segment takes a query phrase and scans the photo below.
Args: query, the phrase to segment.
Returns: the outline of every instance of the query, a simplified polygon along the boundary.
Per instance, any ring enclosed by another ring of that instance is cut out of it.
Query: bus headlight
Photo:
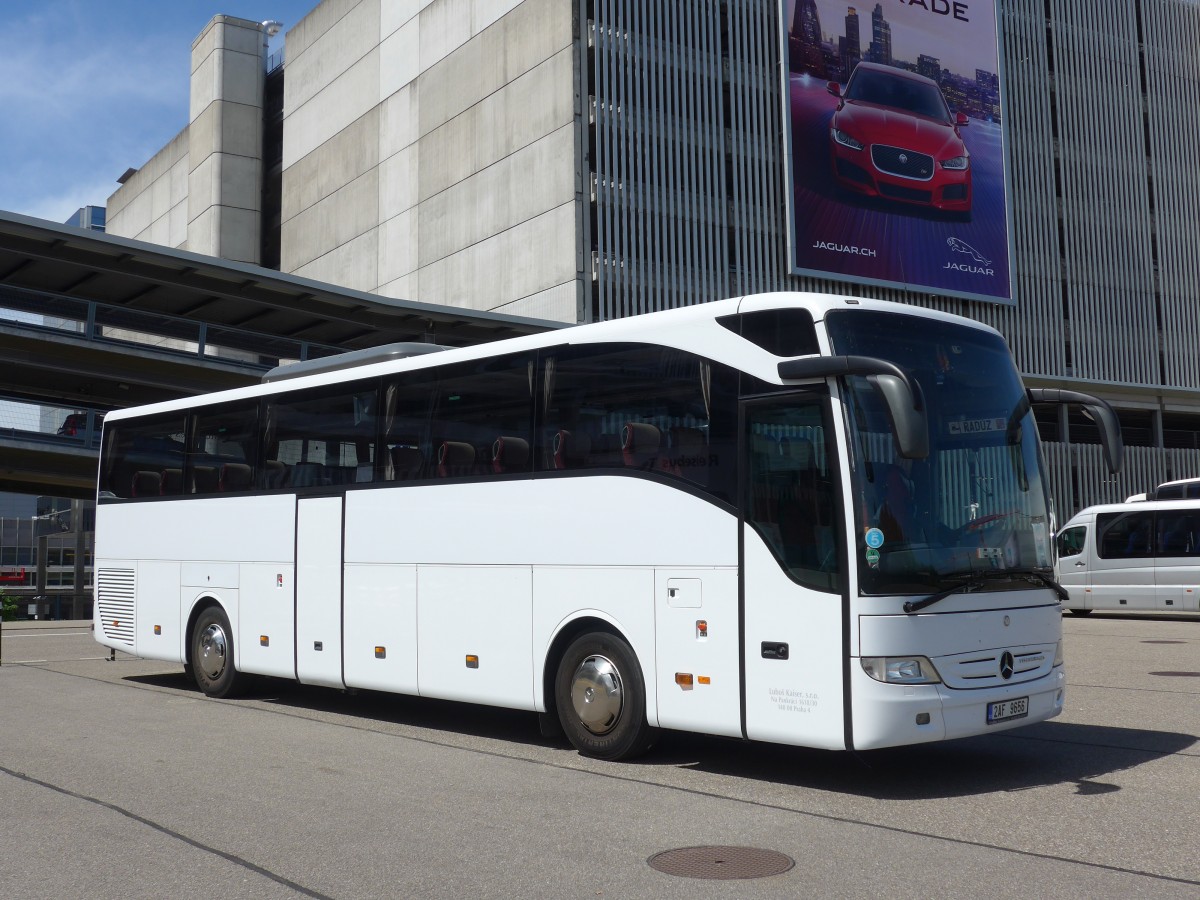
[[[941,680],[935,668],[929,659],[923,656],[910,657],[863,657],[860,661],[864,671],[875,680],[887,683],[912,684],[938,684]]]
[[[1064,657],[1062,641],[1056,643],[1056,648],[1052,666],[1057,667],[1063,665],[1064,661]]]

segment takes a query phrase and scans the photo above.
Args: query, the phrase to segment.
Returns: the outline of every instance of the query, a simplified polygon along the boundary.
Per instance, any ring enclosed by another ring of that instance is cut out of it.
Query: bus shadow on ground
[[[1071,783],[1079,796],[1118,792],[1121,787],[1106,780],[1117,773],[1194,748],[1199,738],[1188,734],[1049,721],[991,735],[890,749],[855,752],[819,750],[663,730],[656,745],[645,755],[627,763],[612,763],[615,773],[637,777],[638,768],[671,768],[885,800],[941,799],[1017,791]],[[465,703],[370,691],[347,692],[266,678],[259,680],[245,699],[306,717],[332,715],[358,719],[362,726],[386,733],[391,725],[428,732],[424,734],[403,733],[404,738],[457,746],[453,736],[470,736],[519,746],[552,748],[575,755],[565,738],[542,737],[535,716],[529,712]],[[131,682],[169,689],[196,692],[194,683],[181,673],[126,677]]]
[[[1025,790],[1060,784],[1074,784],[1078,795],[1112,794],[1122,788],[1106,780],[1123,771],[1196,747],[1197,736],[1178,733],[1066,723],[1044,722],[1022,729],[958,740],[863,752],[825,751],[670,734],[658,747],[655,762],[722,775],[881,799],[907,800],[940,799]]]

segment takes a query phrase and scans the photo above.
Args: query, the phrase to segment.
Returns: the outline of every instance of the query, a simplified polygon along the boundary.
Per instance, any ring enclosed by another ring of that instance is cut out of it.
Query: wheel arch
[[[607,633],[619,638],[629,646],[641,668],[645,691],[646,714],[649,722],[653,727],[658,724],[656,681],[653,660],[647,661],[637,654],[636,645],[617,623],[593,610],[578,612],[575,617],[564,620],[554,634],[544,655],[541,676],[541,711],[557,718],[554,699],[555,681],[560,662],[570,644],[582,634],[596,632]]]
[[[216,596],[209,594],[203,594],[193,602],[183,634],[185,666],[191,667],[193,663],[192,657],[193,633],[197,620],[204,611],[213,607],[220,607],[228,619],[230,615],[229,609]],[[235,664],[236,663],[237,641],[231,641]],[[233,621],[230,617],[231,627]]]

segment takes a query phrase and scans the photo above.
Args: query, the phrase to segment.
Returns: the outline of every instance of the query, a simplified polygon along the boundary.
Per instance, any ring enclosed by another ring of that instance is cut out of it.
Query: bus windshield
[[[924,459],[903,459],[897,454],[890,421],[878,395],[864,377],[847,378],[846,405],[857,562],[864,594],[907,594],[937,591],[961,581],[995,580],[998,586],[1007,586],[1005,575],[1038,572],[1049,574],[1052,563],[1048,503],[1036,427],[1026,393],[1004,341],[994,333],[952,323],[863,310],[831,312],[826,321],[834,353],[878,357],[898,364],[918,383],[929,418],[930,454]]]

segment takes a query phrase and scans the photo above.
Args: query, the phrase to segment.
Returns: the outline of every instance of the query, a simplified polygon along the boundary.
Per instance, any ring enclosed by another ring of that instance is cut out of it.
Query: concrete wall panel
[[[578,285],[573,282],[563,284],[524,298],[496,307],[493,311],[504,314],[546,319],[556,321],[573,323],[577,321]]]
[[[380,106],[379,156],[381,160],[387,159],[397,152],[409,146],[417,138],[417,89],[411,85],[407,85],[388,97]]]
[[[568,48],[483,100],[478,104],[422,138],[420,179],[421,199],[429,197],[553,131],[573,122],[572,70],[572,51]]]
[[[379,98],[388,98],[420,75],[419,38],[419,20],[414,18],[410,22],[398,29],[380,43],[380,75]]]
[[[472,13],[475,0],[439,0],[422,9],[418,18],[421,36],[420,59],[422,70],[427,70],[467,42],[473,36],[472,25]]]
[[[379,168],[380,176],[380,217],[385,221],[413,207],[416,197],[416,167],[415,159],[419,149],[414,146],[396,154],[381,163]]]
[[[377,282],[376,260],[378,255],[378,231],[374,230],[324,254],[295,272],[299,276],[340,285],[357,290],[373,290]]]
[[[381,38],[385,38],[410,21],[434,0],[387,0],[381,6],[380,28]]]
[[[364,0],[325,0],[315,7],[285,35],[288,59],[295,59],[305,52],[344,17],[355,9]],[[375,0],[378,14],[378,0]]]
[[[574,200],[574,170],[569,164],[574,151],[574,130],[572,125],[565,125],[556,131],[424,201],[421,206],[421,217],[439,226],[423,230],[418,260],[421,267]]]
[[[295,273],[330,250],[348,243],[368,232],[374,233],[378,224],[378,169],[373,169],[358,179],[288,220],[282,223],[282,252],[281,267],[286,271]],[[373,274],[377,268],[373,257],[369,267]]]
[[[567,204],[420,269],[420,301],[476,308],[492,308],[575,280],[575,213],[573,204]]]
[[[286,170],[378,104],[379,54],[376,48],[335,81],[328,85],[300,108],[290,107],[285,96],[285,111],[283,161],[286,181]]]
[[[287,170],[284,175],[285,187],[282,198],[281,220],[285,222],[329,196],[340,188],[375,168],[378,164],[380,107],[375,107]]]
[[[383,222],[379,230],[378,280],[382,283],[393,282],[416,270],[418,234],[417,216],[415,211],[406,211]]]
[[[302,50],[288,46],[285,83],[285,110],[299,110],[328,86],[339,79],[379,46],[379,0],[362,0],[331,25],[323,34]],[[370,98],[373,104],[378,98],[373,93]]]
[[[572,24],[570,4],[555,0],[527,0],[505,16],[495,15],[496,24],[479,34],[450,57],[425,66],[421,80],[421,110],[420,133],[424,135],[479,102],[572,44]],[[500,10],[509,4],[497,4]],[[569,93],[572,86],[568,83],[565,87]]]
[[[239,104],[219,102],[209,105],[192,123],[190,128],[191,142],[191,159],[194,166],[209,153],[221,152],[261,159],[262,127],[262,113],[260,108]]]

